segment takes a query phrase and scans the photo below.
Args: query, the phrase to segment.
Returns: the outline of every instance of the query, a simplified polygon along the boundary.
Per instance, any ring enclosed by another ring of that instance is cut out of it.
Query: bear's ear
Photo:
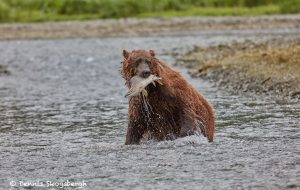
[[[126,50],[123,50],[123,54],[122,52],[124,58],[127,59],[128,59],[130,53]]]
[[[155,53],[154,50],[149,50],[150,55],[153,57],[155,57]]]

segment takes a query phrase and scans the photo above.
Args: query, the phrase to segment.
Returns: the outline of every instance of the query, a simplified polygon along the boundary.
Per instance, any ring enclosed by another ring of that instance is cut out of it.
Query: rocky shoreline
[[[218,87],[230,90],[237,93],[246,94],[252,94],[269,95],[281,97],[287,97],[293,99],[300,99],[300,38],[295,39],[290,39],[286,40],[282,39],[275,39],[262,42],[256,42],[248,40],[243,42],[236,42],[203,48],[204,47],[196,47],[185,55],[177,60],[177,63],[188,67],[190,74],[194,77],[200,77],[214,82]]]
[[[165,18],[133,19],[135,18],[125,19],[108,19],[104,20],[82,21],[44,22],[46,23],[14,24],[0,24],[0,40],[29,39],[49,39],[72,38],[84,38],[107,37],[123,37],[144,36],[171,35],[175,33],[179,33],[195,31],[220,30],[247,29],[291,29],[300,28],[300,14],[294,15],[284,15],[262,16],[211,17],[189,17]]]

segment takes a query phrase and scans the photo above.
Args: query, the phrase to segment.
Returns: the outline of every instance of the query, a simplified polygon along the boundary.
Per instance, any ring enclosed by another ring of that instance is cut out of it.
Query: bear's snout
[[[146,78],[148,78],[149,77],[151,73],[150,70],[143,70],[141,74],[141,77]]]
[[[138,65],[136,69],[137,70],[136,75],[137,75],[142,78],[147,78],[151,75],[151,71],[149,66],[148,64],[144,62],[140,62],[139,64],[138,62]]]

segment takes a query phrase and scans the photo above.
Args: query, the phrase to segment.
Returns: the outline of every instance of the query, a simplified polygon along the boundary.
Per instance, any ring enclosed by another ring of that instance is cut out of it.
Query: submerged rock
[[[8,71],[6,66],[0,65],[0,75],[5,74],[7,75],[11,73]]]

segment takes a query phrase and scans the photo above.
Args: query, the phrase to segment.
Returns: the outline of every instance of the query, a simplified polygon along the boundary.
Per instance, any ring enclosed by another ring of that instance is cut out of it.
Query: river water
[[[300,188],[300,103],[268,97],[242,96],[221,90],[202,80],[190,78],[183,68],[178,68],[194,87],[200,90],[214,106],[217,114],[217,129],[214,143],[208,143],[204,137],[192,136],[171,141],[157,142],[150,142],[143,145],[124,146],[127,123],[127,99],[123,97],[127,91],[119,73],[120,63],[122,59],[121,53],[123,49],[155,49],[159,59],[173,65],[175,60],[169,52],[182,53],[197,45],[206,46],[234,40],[261,39],[299,34],[299,31],[287,31],[245,31],[209,32],[193,33],[160,37],[87,39],[43,40],[21,41],[0,41],[0,64],[6,65],[12,74],[8,76],[0,76],[0,189],[59,189],[60,183],[68,181],[83,182],[83,189],[287,189]],[[54,182],[48,188],[48,181]],[[74,189],[74,187],[68,187],[64,189]]]

